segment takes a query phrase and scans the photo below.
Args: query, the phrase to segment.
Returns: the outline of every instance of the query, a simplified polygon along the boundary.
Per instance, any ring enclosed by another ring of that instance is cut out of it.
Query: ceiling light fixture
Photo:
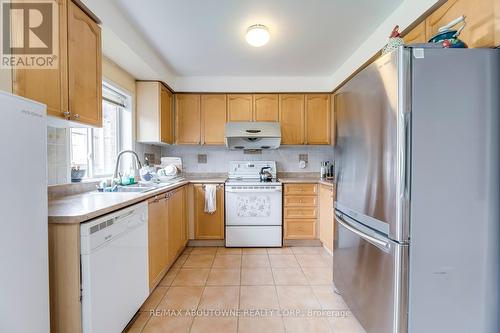
[[[246,41],[251,45],[255,47],[260,47],[264,45],[268,42],[270,38],[270,34],[268,29],[266,26],[259,24],[258,24],[250,26],[247,30],[246,37]]]

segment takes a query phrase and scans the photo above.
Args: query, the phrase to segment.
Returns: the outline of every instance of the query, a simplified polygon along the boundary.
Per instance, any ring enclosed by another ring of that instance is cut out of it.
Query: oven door
[[[261,185],[257,186],[243,185],[230,185],[225,187],[225,222],[227,226],[268,226],[272,225],[277,226],[282,226],[282,186],[267,186]]]

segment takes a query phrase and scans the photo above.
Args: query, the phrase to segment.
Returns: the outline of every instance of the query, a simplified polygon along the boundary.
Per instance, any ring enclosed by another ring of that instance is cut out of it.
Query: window
[[[103,128],[71,128],[71,160],[72,166],[78,166],[82,169],[87,170],[86,175],[87,178],[96,178],[112,176],[114,169],[116,157],[119,151],[126,149],[132,149],[132,118],[130,106],[131,97],[126,95],[114,87],[106,83],[103,83],[103,102],[102,106]],[[121,165],[121,170],[128,170],[132,161],[130,156],[124,156]]]

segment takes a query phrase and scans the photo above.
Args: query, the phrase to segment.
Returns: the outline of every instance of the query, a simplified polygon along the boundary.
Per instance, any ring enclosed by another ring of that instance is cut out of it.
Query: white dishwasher
[[[141,203],[82,224],[81,225],[81,263],[82,285],[82,324],[84,333],[118,333],[122,331],[149,295],[148,268],[148,218],[147,203]]]

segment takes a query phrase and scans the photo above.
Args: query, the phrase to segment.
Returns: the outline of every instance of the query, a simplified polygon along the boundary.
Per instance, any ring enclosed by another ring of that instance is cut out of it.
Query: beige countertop
[[[332,180],[321,179],[320,177],[295,177],[291,176],[293,177],[283,177],[279,178],[279,181],[285,184],[290,183],[317,183],[325,185],[332,186],[334,185],[334,181]]]
[[[48,215],[48,223],[70,224],[81,223],[112,212],[117,210],[146,200],[150,198],[174,189],[189,183],[224,183],[227,178],[223,175],[213,175],[209,174],[203,175],[191,174],[185,176],[185,180],[166,186],[160,187],[154,190],[142,193],[115,192],[109,193],[105,193],[94,191],[90,191],[64,196],[55,197],[49,200]],[[323,180],[318,177],[310,177],[290,176],[288,177],[280,177],[279,180],[283,183],[318,183],[333,186],[334,182],[330,180]]]
[[[59,197],[49,200],[48,211],[48,222],[53,223],[70,224],[81,223],[89,220],[112,212],[117,210],[143,201],[155,196],[174,189],[189,183],[186,179],[174,184],[157,188],[157,189],[142,193],[112,192],[102,192],[92,191],[66,196]]]

